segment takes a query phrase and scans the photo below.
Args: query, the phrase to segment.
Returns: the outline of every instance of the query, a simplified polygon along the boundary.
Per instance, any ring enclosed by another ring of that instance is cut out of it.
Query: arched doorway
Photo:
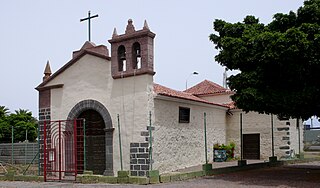
[[[84,100],[76,104],[71,110],[68,115],[69,120],[80,118],[86,119],[86,135],[87,135],[85,152],[86,164],[86,170],[92,170],[96,174],[101,174],[109,176],[113,176],[113,133],[114,129],[112,125],[112,121],[109,112],[104,105],[99,102],[95,100],[90,99],[88,100]],[[79,140],[78,143],[82,142],[82,148],[80,144],[76,144],[78,145],[77,154],[77,165],[78,173],[82,173],[84,169],[84,152],[83,154],[84,147],[83,140]],[[98,157],[101,162],[101,164],[97,163],[94,157]],[[79,131],[79,135],[81,131],[83,126],[80,122],[80,128],[76,129]],[[104,161],[102,161],[103,155],[104,157]],[[93,146],[94,143],[97,146]],[[99,168],[96,166],[99,164]],[[100,140],[99,142],[95,140]]]
[[[86,162],[86,170],[94,171],[92,172],[95,174],[103,174],[105,169],[105,163],[106,159],[105,154],[105,130],[104,132],[105,125],[102,117],[97,111],[93,110],[90,109],[83,112],[78,116],[78,119],[82,119],[81,118],[85,119],[85,142],[86,140],[85,146],[86,150],[85,154]]]

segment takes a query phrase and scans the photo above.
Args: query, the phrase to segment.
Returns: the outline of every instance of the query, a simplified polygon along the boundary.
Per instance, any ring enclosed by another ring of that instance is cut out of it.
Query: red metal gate
[[[44,150],[44,181],[59,181],[66,180],[75,181],[78,173],[83,171],[84,159],[83,157],[84,143],[83,119],[77,119],[73,120],[64,120],[44,122],[44,144],[43,142]]]

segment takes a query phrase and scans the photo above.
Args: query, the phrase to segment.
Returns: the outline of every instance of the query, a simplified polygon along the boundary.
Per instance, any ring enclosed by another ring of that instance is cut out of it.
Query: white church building
[[[94,174],[115,175],[120,170],[129,170],[132,176],[146,176],[151,169],[166,173],[179,169],[205,163],[204,122],[206,120],[206,131],[209,163],[213,161],[213,145],[217,143],[226,144],[233,141],[236,145],[236,156],[240,157],[240,124],[242,123],[243,146],[242,153],[244,159],[253,159],[268,160],[272,153],[272,133],[274,137],[274,154],[279,158],[286,158],[298,153],[302,148],[302,122],[292,119],[280,120],[274,116],[252,112],[246,113],[236,107],[230,97],[234,92],[208,80],[205,80],[185,91],[177,91],[155,83],[153,79],[155,74],[154,65],[154,39],[156,35],[149,28],[146,21],[142,29],[136,30],[130,19],[124,34],[118,34],[115,28],[112,38],[108,41],[111,45],[111,54],[105,45],[96,45],[91,42],[86,42],[79,51],[74,51],[72,59],[52,74],[48,62],[45,71],[45,75],[41,84],[36,87],[39,92],[39,112],[40,134],[44,134],[44,124],[46,124],[47,135],[41,135],[42,143],[45,138],[50,140],[45,147],[43,143],[41,147],[42,168],[48,168],[43,159],[57,161],[67,168],[67,159],[61,156],[67,155],[67,140],[58,141],[61,148],[43,149],[54,143],[53,130],[49,131],[51,122],[57,120],[85,119],[85,137],[86,143],[74,151],[78,173],[84,170],[92,170]],[[66,129],[62,128],[61,134],[67,135]],[[242,122],[239,121],[242,113]],[[86,162],[83,167],[83,160]],[[274,127],[272,132],[272,123]]]

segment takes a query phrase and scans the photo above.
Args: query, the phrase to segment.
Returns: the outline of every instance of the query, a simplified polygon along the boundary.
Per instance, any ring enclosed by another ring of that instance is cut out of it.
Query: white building
[[[232,141],[236,143],[236,154],[240,157],[240,114],[242,114],[243,138],[243,153],[244,159],[268,159],[272,154],[272,142],[271,115],[260,114],[252,112],[244,113],[235,107],[230,98],[233,92],[207,80],[200,83],[185,91],[176,91],[153,82],[154,71],[153,42],[155,35],[149,28],[146,21],[142,30],[136,30],[129,19],[125,34],[118,35],[115,29],[112,37],[109,41],[111,45],[111,56],[106,46],[102,45],[97,46],[90,42],[86,42],[80,50],[73,52],[73,58],[57,71],[51,75],[50,67],[47,63],[43,82],[36,88],[39,92],[39,110],[40,128],[42,135],[45,120],[49,131],[51,121],[60,120],[86,118],[86,143],[81,145],[79,139],[76,152],[77,168],[80,173],[85,169],[90,170],[97,174],[114,175],[122,168],[130,171],[132,176],[145,176],[151,168],[156,169],[163,173],[187,167],[205,163],[204,134],[204,121],[206,121],[207,131],[208,159],[212,162],[213,156],[213,147],[215,143],[226,144]],[[303,130],[296,120],[285,120],[281,121],[273,117],[275,154],[278,158],[287,157],[294,152],[299,154],[299,142],[302,149],[302,133],[299,140],[299,129]],[[64,166],[68,166],[67,157],[67,141],[62,140],[59,154],[54,135],[58,130],[50,130],[47,134],[48,146],[54,153],[47,153],[55,162],[45,168],[51,168],[58,165],[57,160]],[[152,152],[150,152],[150,124],[151,122],[152,146]],[[121,136],[121,152],[119,142],[119,123]],[[67,133],[66,128],[62,128],[63,134]],[[83,160],[87,162],[83,168]],[[42,162],[45,155],[41,154]],[[41,152],[45,151],[42,145]],[[78,136],[83,133],[79,131]]]

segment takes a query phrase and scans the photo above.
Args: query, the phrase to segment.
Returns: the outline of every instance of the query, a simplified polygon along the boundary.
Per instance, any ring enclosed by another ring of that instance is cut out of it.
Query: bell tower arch
[[[132,20],[129,18],[125,33],[125,34],[118,35],[115,28],[112,38],[108,41],[111,45],[111,58],[112,76],[114,79],[144,74],[155,75],[154,68],[154,43],[155,33],[151,32],[146,21],[144,23],[143,29],[136,31]]]

